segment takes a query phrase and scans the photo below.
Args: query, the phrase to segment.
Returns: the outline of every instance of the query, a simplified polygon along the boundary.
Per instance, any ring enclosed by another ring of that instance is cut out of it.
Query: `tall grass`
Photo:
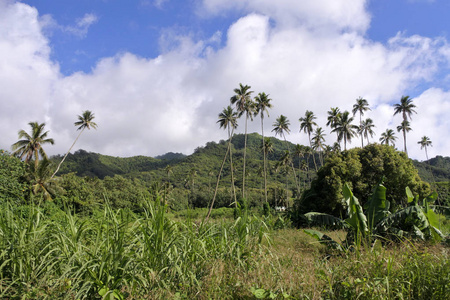
[[[39,207],[29,207],[26,215],[9,205],[4,205],[0,212],[0,298],[51,298],[58,297],[79,299],[84,298],[92,299],[105,297],[119,299],[133,296],[137,299],[141,296],[152,295],[153,291],[175,293],[188,287],[189,293],[199,293],[202,281],[214,267],[215,261],[220,260],[240,268],[247,268],[250,256],[260,245],[266,227],[262,221],[253,217],[240,218],[233,223],[199,224],[192,221],[182,222],[174,222],[165,216],[166,207],[157,198],[155,202],[148,202],[144,210],[144,216],[138,217],[129,212],[122,210],[114,211],[106,206],[101,217],[88,219],[79,218],[68,212],[60,214],[61,219],[56,220],[44,215]]]
[[[250,215],[245,210],[239,211],[235,220],[226,222],[203,223],[189,219],[177,223],[166,216],[166,208],[158,199],[146,203],[143,216],[122,210],[111,210],[108,205],[94,218],[81,218],[68,211],[48,216],[42,208],[32,206],[20,208],[5,204],[0,208],[0,299],[237,299],[241,298],[346,299],[448,299],[450,285],[450,264],[448,258],[449,250],[447,246],[405,243],[384,246],[378,245],[357,251],[345,253],[332,252],[301,231],[291,229],[269,230],[266,224],[274,226],[278,221],[261,219]],[[344,237],[343,232],[327,232],[332,237]]]

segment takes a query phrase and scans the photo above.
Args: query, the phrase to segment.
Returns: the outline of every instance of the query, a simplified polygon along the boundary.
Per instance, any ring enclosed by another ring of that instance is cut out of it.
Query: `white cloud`
[[[291,135],[287,138],[295,143],[307,144],[307,135],[299,133],[299,119],[307,109],[316,112],[319,125],[325,128],[327,111],[334,106],[350,111],[356,99],[361,96],[368,100],[373,110],[365,115],[374,119],[377,134],[371,141],[378,141],[380,133],[387,128],[395,129],[400,120],[393,116],[392,105],[423,81],[432,82],[437,73],[448,67],[450,49],[445,40],[399,34],[384,45],[367,39],[364,34],[371,20],[365,9],[365,1],[336,1],[331,5],[324,5],[324,0],[311,2],[281,1],[204,1],[204,11],[219,13],[219,9],[234,9],[240,5],[247,11],[255,11],[236,20],[225,36],[218,32],[203,41],[196,41],[190,36],[167,30],[161,38],[161,55],[155,58],[139,57],[131,53],[122,53],[100,60],[89,75],[81,72],[65,77],[59,73],[57,65],[49,60],[49,42],[43,35],[37,11],[27,5],[0,0],[0,100],[2,104],[0,133],[4,137],[0,143],[0,148],[8,148],[17,138],[16,134],[19,129],[26,129],[26,122],[35,120],[46,121],[57,143],[49,152],[54,154],[66,152],[77,134],[73,125],[78,114],[87,109],[95,113],[98,130],[84,133],[76,147],[90,151],[119,156],[140,155],[157,155],[170,151],[187,153],[211,140],[225,139],[227,134],[216,125],[217,115],[228,104],[234,88],[240,83],[251,85],[255,94],[263,91],[271,95],[274,107],[265,121],[267,134],[277,116],[284,113],[291,121]],[[413,116],[412,131],[408,136],[408,150],[412,157],[419,158],[423,156],[417,143],[421,136],[429,135],[434,145],[429,155],[449,155],[447,139],[432,134],[448,135],[450,125],[447,120],[450,113],[450,91],[429,89],[414,100],[419,114]],[[249,131],[260,131],[260,124],[258,120],[249,124]],[[335,136],[326,129],[329,143],[333,143]],[[355,139],[351,146],[359,146],[359,140]],[[397,148],[404,148],[399,137]],[[243,132],[242,120],[237,132]],[[92,19],[79,25],[92,24]]]

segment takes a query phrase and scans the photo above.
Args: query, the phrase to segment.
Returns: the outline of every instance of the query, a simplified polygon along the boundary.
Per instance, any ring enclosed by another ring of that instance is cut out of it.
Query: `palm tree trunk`
[[[408,157],[407,149],[406,144],[406,133],[405,129],[403,129],[404,143],[404,151],[407,157]]]
[[[264,148],[264,135],[263,116],[263,111],[261,114],[261,119],[262,137],[262,142],[263,158],[263,162],[264,180],[264,187],[265,199],[266,203],[268,203],[267,192],[267,177],[266,158],[266,152]]]
[[[309,141],[312,152],[313,151],[312,156],[313,154],[313,160],[316,172],[318,171],[316,162],[314,153],[315,151],[313,150],[311,140],[310,136],[310,132],[308,132]]]
[[[58,171],[59,171],[60,167],[72,149],[79,138],[83,132],[85,128],[84,126],[83,128],[80,132],[70,148],[61,161],[58,165],[56,170],[51,177],[51,179],[55,176]]]
[[[231,145],[231,141],[232,137],[230,132],[230,128],[228,126],[229,141],[229,145],[230,151],[229,149],[230,155],[230,159],[231,177],[231,184],[234,201],[235,207],[237,207],[237,203],[235,187],[234,180],[234,173],[233,169],[234,169],[233,165],[232,152]],[[234,132],[234,129],[233,130]]]
[[[226,153],[222,162],[221,166],[217,179],[216,186],[213,198],[209,209],[204,221],[205,223],[207,222],[212,210],[216,197],[220,180],[221,174],[222,173],[225,162],[231,147],[229,142]]]
[[[248,116],[248,112],[246,113],[245,128],[245,133],[244,144],[244,148],[243,167],[243,172],[242,191],[242,198],[245,198],[245,186],[246,168],[246,156],[247,138],[247,126]]]

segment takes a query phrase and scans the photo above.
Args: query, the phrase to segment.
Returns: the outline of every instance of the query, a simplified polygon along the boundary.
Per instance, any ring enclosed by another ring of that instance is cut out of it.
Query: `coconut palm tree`
[[[374,133],[373,129],[375,126],[372,119],[369,118],[363,121],[362,122],[358,130],[358,134],[362,135],[361,136],[366,138],[367,142],[368,145],[369,143],[369,134],[371,138],[372,136],[373,138]],[[362,146],[364,147],[363,144]]]
[[[56,179],[51,178],[51,164],[49,160],[45,157],[39,161],[38,166],[32,165],[29,173],[28,174],[28,180],[31,184],[32,189],[31,190],[34,195],[42,194],[43,200],[51,201],[54,195],[61,189],[58,185]]]
[[[317,126],[317,123],[313,120],[317,119],[317,118],[312,111],[307,110],[305,113],[305,117],[303,117],[299,118],[300,124],[300,133],[303,129],[304,132],[308,134],[309,142],[311,148],[313,147],[312,145],[311,136],[311,132],[313,132],[313,126]],[[314,152],[313,155],[313,159],[316,171],[317,173],[317,167]]]
[[[215,189],[213,197],[207,214],[205,218],[205,223],[208,220],[215,202],[221,175],[229,152],[231,151],[231,139],[233,135],[234,130],[238,125],[237,123],[238,113],[234,111],[232,107],[228,106],[229,107],[223,109],[223,110],[219,115],[219,120],[216,122],[220,124],[220,128],[227,128],[228,132],[229,140],[227,150],[223,159],[218,175]],[[231,163],[232,181],[232,187],[235,199],[236,195],[234,189],[234,182],[232,161],[230,158]],[[237,206],[237,202],[235,201],[235,206]],[[231,127],[231,132],[230,130]]]
[[[265,114],[266,112],[268,117],[269,116],[268,109],[272,108],[272,104],[269,102],[273,99],[270,99],[268,95],[263,92],[264,93],[259,93],[255,98],[255,102],[256,108],[255,117],[258,113],[259,114],[261,118],[262,142],[262,146],[264,150],[264,112]],[[266,203],[268,203],[267,194],[267,174],[266,159],[266,155],[265,151],[263,151],[263,163],[264,181],[264,185],[265,199]]]
[[[273,127],[272,132],[275,132],[275,135],[279,135],[283,137],[285,142],[287,151],[290,153],[289,145],[286,139],[285,134],[286,133],[290,134],[290,128],[289,130],[290,123],[286,116],[282,115],[280,115],[273,124]],[[297,188],[298,188],[297,181],[297,179],[294,166],[291,163],[292,167],[294,176]]]
[[[251,86],[245,85],[245,86],[240,83],[238,88],[234,89],[235,95],[230,98],[231,104],[235,104],[240,117],[245,113],[246,117],[245,122],[245,130],[244,147],[243,170],[242,196],[245,199],[245,182],[246,170],[245,172],[246,164],[246,158],[247,136],[247,127],[248,119],[250,118],[252,119],[255,109],[254,103],[251,98],[252,91],[250,91]]]
[[[391,142],[393,147],[394,145],[395,147],[395,141],[397,138],[395,135],[394,130],[390,129],[386,129],[386,131],[382,133],[380,138],[379,141],[383,144],[389,145]]]
[[[346,111],[341,115],[339,122],[333,130],[332,132],[337,132],[338,134],[338,139],[339,141],[343,139],[344,141],[344,150],[346,150],[346,146],[347,142],[351,143],[351,139],[355,136],[357,129],[358,131],[358,126],[352,124],[354,118],[350,116],[350,112]]]
[[[233,169],[234,169],[233,165],[232,152],[231,142],[233,133],[235,128],[239,125],[237,124],[238,112],[234,111],[232,107],[228,105],[228,107],[223,109],[223,110],[219,115],[219,120],[216,122],[220,124],[220,128],[227,129],[228,131],[228,144],[230,156],[231,181],[231,186],[235,205],[237,205],[236,199],[236,195],[234,181],[234,173]]]
[[[371,110],[369,107],[368,101],[367,100],[362,98],[363,97],[360,97],[356,99],[356,104],[353,105],[353,109],[352,112],[354,117],[356,113],[359,112],[360,118],[360,128],[362,125],[362,116],[363,116],[365,111]],[[363,148],[363,135],[362,133],[363,132],[359,133],[361,137],[362,146]]]
[[[57,168],[51,177],[52,179],[55,175],[59,171],[60,167],[70,152],[81,135],[85,129],[86,129],[90,130],[91,128],[95,129],[97,128],[97,124],[93,121],[95,117],[93,113],[91,111],[87,110],[80,115],[78,115],[78,121],[74,123],[74,125],[79,127],[76,129],[81,131],[80,132],[70,148],[61,161],[58,165]]]
[[[319,155],[319,159],[322,166],[323,166],[323,157],[322,152],[325,148],[325,144],[324,146],[325,141],[325,137],[326,135],[323,130],[322,127],[317,127],[314,132],[314,134],[312,138],[312,146],[315,151],[318,151]]]
[[[402,129],[402,130],[404,137],[404,147],[406,155],[409,155],[407,154],[406,141],[406,132],[410,131],[411,129],[409,126],[408,117],[411,121],[411,117],[412,113],[416,113],[417,112],[413,109],[417,107],[412,103],[412,99],[409,98],[409,96],[402,96],[402,97],[399,104],[395,104],[394,107],[394,116],[397,114],[402,114],[403,120],[403,121],[400,126],[397,127],[397,129],[400,127],[405,129]],[[408,124],[405,123],[408,122]],[[408,130],[406,129],[409,128]]]
[[[417,107],[412,103],[412,98],[411,100],[409,96],[402,96],[402,97],[399,104],[395,104],[394,107],[394,116],[397,114],[402,114],[403,120],[406,121],[411,118],[412,113],[418,113],[413,109]]]
[[[18,133],[19,141],[12,145],[12,155],[20,157],[22,160],[25,156],[25,162],[29,163],[34,155],[35,161],[35,169],[39,168],[38,167],[39,155],[46,160],[47,156],[46,153],[42,147],[42,145],[47,144],[54,144],[54,140],[50,138],[47,138],[49,130],[44,132],[45,123],[38,124],[37,122],[31,122],[27,124],[29,124],[31,128],[31,134],[29,134],[23,130],[20,130]]]
[[[408,156],[407,152],[406,141],[406,132],[408,132],[412,130],[410,126],[410,125],[409,121],[403,120],[400,126],[397,126],[397,130],[398,132],[402,131],[403,132],[404,142],[404,151],[407,156]]]
[[[426,157],[428,162],[427,146],[432,146],[432,142],[429,137],[425,136],[423,136],[419,142],[417,143],[421,145],[421,149],[425,149]]]
[[[331,127],[330,128],[333,130],[338,123],[341,116],[341,113],[339,108],[337,107],[332,108],[331,106],[330,111],[326,112],[328,113],[327,121],[326,125]],[[338,138],[338,134],[336,133],[337,134],[337,138]]]
[[[301,167],[302,163],[301,158],[303,158],[306,152],[305,146],[298,144],[296,144],[294,148],[293,155],[297,156],[298,158],[298,167],[299,171],[298,186],[299,190],[301,190],[301,172],[302,168]]]

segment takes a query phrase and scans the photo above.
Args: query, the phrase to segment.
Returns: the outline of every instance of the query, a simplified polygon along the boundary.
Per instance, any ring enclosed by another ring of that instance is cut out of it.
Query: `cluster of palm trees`
[[[24,130],[20,130],[18,134],[19,141],[12,145],[12,155],[17,156],[32,167],[29,173],[33,188],[32,190],[34,195],[42,191],[45,199],[51,199],[51,187],[53,183],[53,179],[58,171],[61,165],[77,141],[84,130],[92,128],[96,129],[97,125],[93,120],[94,119],[94,115],[91,111],[87,110],[80,115],[78,115],[78,121],[74,123],[74,124],[80,132],[69,150],[59,164],[54,172],[51,172],[50,165],[47,154],[42,146],[46,144],[54,144],[54,140],[52,138],[48,138],[49,131],[44,131],[45,123],[30,122],[31,131],[28,133]],[[33,159],[34,157],[34,162],[32,165]]]
[[[347,150],[347,144],[351,142],[354,137],[359,136],[361,140],[361,147],[364,147],[364,141],[368,144],[375,134],[374,130],[375,126],[371,118],[363,119],[365,112],[370,111],[369,102],[360,96],[356,101],[351,112],[347,111],[341,112],[338,107],[331,107],[327,119],[326,125],[330,127],[332,133],[336,133],[336,141],[332,147],[325,145],[325,132],[323,128],[318,126],[316,122],[317,118],[312,111],[306,110],[304,117],[299,118],[300,131],[308,134],[309,146],[296,145],[293,154],[301,158],[308,154],[307,158],[312,157],[316,171],[318,170],[315,153],[317,153],[319,163],[323,166],[323,152],[341,151],[341,141],[345,150]],[[261,120],[262,143],[265,199],[267,203],[267,165],[266,158],[269,153],[273,151],[273,146],[270,139],[264,137],[264,117],[269,115],[268,111],[272,106],[270,97],[265,93],[260,93],[252,99],[251,86],[239,84],[230,100],[230,104],[220,113],[218,122],[221,128],[228,129],[228,146],[217,181],[216,189],[217,189],[222,169],[229,153],[231,170],[231,184],[235,202],[236,203],[231,142],[234,131],[238,125],[238,118],[245,116],[245,133],[242,186],[242,197],[245,197],[247,130],[248,120],[260,115]],[[290,133],[290,122],[286,116],[280,115],[273,124],[272,132],[284,139],[287,147],[276,167],[292,168],[295,176],[295,169],[291,157],[291,150],[285,136]],[[406,140],[406,133],[412,129],[408,120],[415,111],[415,106],[409,96],[403,96],[398,104],[394,104],[394,116],[400,113],[403,117],[403,121],[397,128],[397,132],[402,132],[404,143],[404,151],[407,155]],[[396,137],[393,129],[387,129],[381,135],[379,141],[383,144],[395,146]],[[428,160],[427,147],[431,146],[431,140],[425,136],[418,143],[424,148]],[[353,124],[356,114],[359,114],[359,126]],[[299,162],[299,169],[305,168]],[[297,190],[301,185],[297,183]]]

